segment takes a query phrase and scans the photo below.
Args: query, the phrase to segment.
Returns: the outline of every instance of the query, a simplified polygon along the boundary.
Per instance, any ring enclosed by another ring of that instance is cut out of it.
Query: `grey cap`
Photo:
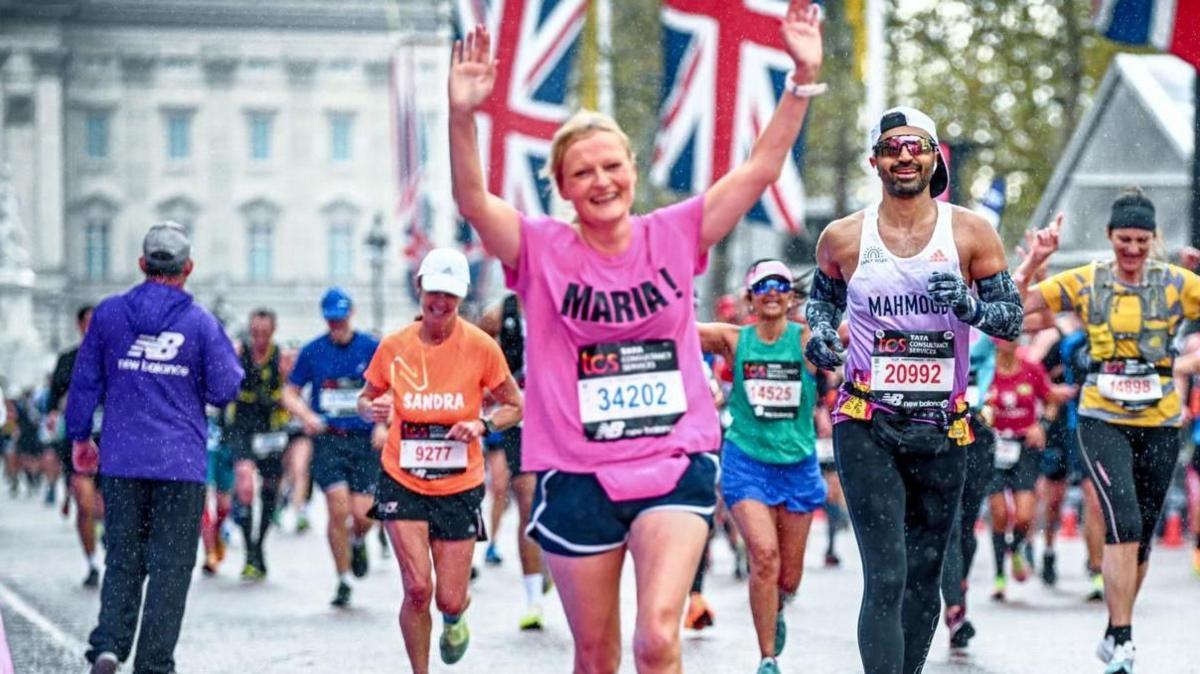
[[[181,225],[172,221],[162,221],[151,226],[143,240],[143,252],[147,273],[166,275],[177,275],[182,273],[185,264],[190,258],[190,241],[186,229]]]

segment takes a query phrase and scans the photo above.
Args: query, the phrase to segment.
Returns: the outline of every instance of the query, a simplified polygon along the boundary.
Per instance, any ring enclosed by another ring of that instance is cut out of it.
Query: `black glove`
[[[846,350],[838,334],[837,330],[827,324],[814,326],[805,349],[805,357],[816,367],[827,370],[833,370],[839,367],[844,363],[846,356]]]
[[[956,317],[960,320],[970,324],[977,318],[978,306],[977,300],[971,295],[970,290],[963,279],[957,275],[944,272],[935,272],[930,275],[927,287],[927,291],[931,298],[939,305],[948,306]]]

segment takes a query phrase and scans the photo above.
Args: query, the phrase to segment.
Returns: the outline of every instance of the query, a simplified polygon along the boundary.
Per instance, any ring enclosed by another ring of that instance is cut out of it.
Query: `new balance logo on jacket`
[[[126,358],[118,360],[119,369],[147,372],[151,374],[177,376],[189,376],[190,370],[187,366],[170,364],[166,361],[172,361],[178,356],[180,348],[185,341],[184,335],[177,332],[165,331],[156,336],[143,334],[138,336],[129,350]]]

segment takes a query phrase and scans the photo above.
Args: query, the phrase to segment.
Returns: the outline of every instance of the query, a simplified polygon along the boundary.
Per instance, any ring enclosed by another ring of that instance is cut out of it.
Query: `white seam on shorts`
[[[634,519],[650,512],[659,511],[680,511],[689,512],[704,516],[711,515],[715,512],[715,506],[694,506],[683,504],[664,504],[647,508],[640,511]]]
[[[1100,479],[1095,470],[1093,464],[1093,460],[1088,454],[1083,442],[1082,427],[1077,425],[1077,433],[1078,447],[1090,474],[1091,474],[1094,487],[1103,499],[1105,506],[1109,512],[1112,532],[1117,545],[1122,543],[1119,533],[1115,512],[1106,490],[1103,487]]]
[[[537,488],[541,491],[542,497],[541,502],[531,516],[525,531],[526,536],[531,535],[535,528],[538,518],[545,509],[547,505],[546,492],[545,485],[549,478],[558,472],[557,470],[550,470],[539,477]]]
[[[592,554],[604,552],[619,548],[626,544],[626,539],[610,544],[584,545],[573,543],[558,535],[549,530],[546,526],[539,522],[535,524],[531,524],[531,527],[536,527],[538,533],[556,543],[569,551],[584,554]]]

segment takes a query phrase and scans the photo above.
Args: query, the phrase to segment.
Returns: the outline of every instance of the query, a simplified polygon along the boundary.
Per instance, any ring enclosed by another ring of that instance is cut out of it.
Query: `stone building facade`
[[[0,162],[10,164],[36,272],[35,321],[49,349],[72,341],[74,308],[137,283],[141,236],[153,221],[172,218],[192,230],[196,270],[188,286],[198,299],[232,320],[235,330],[252,308],[265,305],[278,311],[282,339],[309,339],[323,328],[316,303],[329,284],[346,286],[358,302],[358,326],[372,328],[370,252],[364,243],[377,216],[391,242],[384,255],[384,328],[391,328],[412,316],[403,257],[404,233],[393,217],[396,195],[389,58],[400,41],[416,43],[419,104],[427,129],[444,127],[445,21],[437,2],[385,0],[0,0]],[[454,220],[448,191],[431,189],[448,183],[446,148],[428,135],[426,214],[434,223],[435,240],[448,243]]]

